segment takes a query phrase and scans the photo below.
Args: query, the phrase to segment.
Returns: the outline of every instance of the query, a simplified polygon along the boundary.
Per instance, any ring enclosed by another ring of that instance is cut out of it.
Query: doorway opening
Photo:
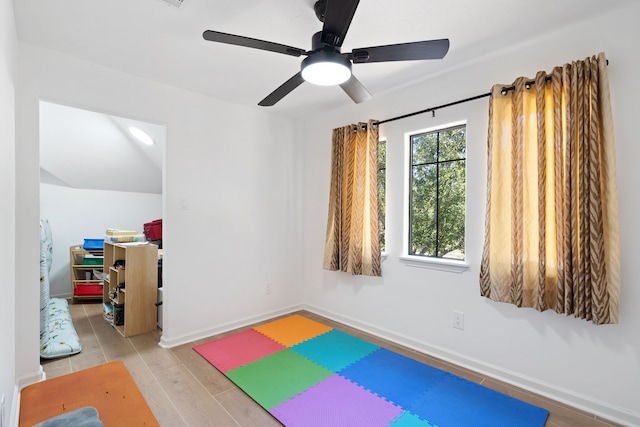
[[[163,184],[166,126],[40,100],[39,104],[40,116],[39,132],[40,138],[40,216],[47,219],[51,227],[53,242],[53,254],[50,275],[50,296],[54,298],[71,298],[73,294],[74,271],[70,257],[72,247],[82,245],[84,241],[105,238],[106,229],[133,230],[143,234],[145,224],[163,218]],[[133,134],[140,130],[150,138],[151,143],[144,143]]]

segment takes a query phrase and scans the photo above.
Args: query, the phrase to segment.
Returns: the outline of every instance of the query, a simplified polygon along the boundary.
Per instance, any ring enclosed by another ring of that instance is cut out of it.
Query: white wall
[[[40,183],[40,210],[41,216],[48,219],[52,228],[53,248],[52,266],[50,273],[50,293],[51,297],[70,298],[70,283],[69,246],[83,244],[85,238],[103,238],[107,228],[113,228],[143,232],[143,224],[162,217],[162,196],[157,194],[122,192],[70,188],[56,185]]]
[[[0,367],[0,401],[5,398],[5,409],[0,402],[0,422],[8,426],[14,392],[16,357],[14,342],[16,321],[15,314],[16,301],[15,296],[15,150],[16,143],[15,132],[15,85],[17,60],[16,53],[17,42],[13,14],[12,2],[0,2],[0,154],[0,196],[3,200],[0,204],[0,271],[2,271],[0,307],[0,337]]]
[[[640,310],[640,289],[637,283],[640,204],[637,194],[640,174],[637,164],[640,153],[637,134],[640,60],[636,54],[640,32],[636,19],[640,14],[640,3],[620,11],[530,42],[438,76],[427,77],[423,83],[389,95],[379,97],[359,106],[351,106],[307,122],[309,138],[305,142],[305,195],[304,215],[305,231],[304,269],[305,301],[312,310],[436,355],[633,425],[640,425]],[[328,198],[331,128],[371,118],[382,120],[488,92],[493,84],[511,82],[521,75],[533,77],[538,70],[551,70],[554,66],[596,54],[603,50],[610,61],[609,71],[617,149],[622,265],[622,287],[619,325],[600,326],[551,312],[542,313],[505,304],[495,303],[480,297],[478,280],[484,228],[486,148],[488,98],[438,111],[434,118],[426,114],[381,125],[381,134],[387,137],[387,258],[383,263],[383,278],[359,277],[321,270]],[[398,260],[402,250],[404,167],[404,132],[451,123],[466,119],[468,132],[467,189],[467,254],[470,270],[460,274],[406,266]],[[452,313],[455,309],[465,313],[465,331],[452,329]]]
[[[164,173],[163,223],[164,267],[164,325],[162,344],[169,346],[239,324],[288,311],[299,305],[302,299],[301,270],[301,179],[299,141],[300,125],[292,120],[273,116],[258,108],[241,107],[135,77],[29,44],[19,44],[20,85],[17,94],[18,135],[20,142],[17,191],[20,195],[16,208],[20,215],[18,231],[27,239],[18,246],[19,270],[26,272],[15,289],[24,289],[18,296],[17,334],[23,338],[16,351],[22,362],[17,368],[19,375],[32,375],[38,371],[38,219],[39,213],[38,103],[40,99],[148,122],[166,124],[167,134]],[[265,295],[266,282],[272,282],[272,295]]]

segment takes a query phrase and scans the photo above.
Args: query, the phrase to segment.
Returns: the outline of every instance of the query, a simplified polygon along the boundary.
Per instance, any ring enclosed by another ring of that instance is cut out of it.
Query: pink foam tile
[[[219,370],[224,373],[280,351],[286,347],[252,329],[250,329],[202,344],[195,345],[193,349],[201,355]]]
[[[288,427],[319,427],[323,426],[342,427],[379,427],[387,426],[402,413],[402,409],[336,374],[324,380],[296,396],[271,409],[271,414]]]

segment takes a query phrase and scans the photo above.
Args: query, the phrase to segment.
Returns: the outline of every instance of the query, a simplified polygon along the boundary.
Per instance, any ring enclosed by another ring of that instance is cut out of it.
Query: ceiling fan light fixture
[[[338,85],[347,81],[351,76],[351,63],[349,59],[335,52],[329,51],[319,51],[309,56],[301,62],[301,73],[304,80],[312,84],[324,86]]]

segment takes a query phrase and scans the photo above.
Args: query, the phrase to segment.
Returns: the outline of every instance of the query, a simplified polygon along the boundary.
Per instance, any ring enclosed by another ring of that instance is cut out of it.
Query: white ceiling
[[[305,83],[272,107],[258,107],[257,103],[286,80],[299,71],[302,58],[206,41],[201,36],[208,29],[256,38],[310,50],[312,34],[323,27],[313,11],[314,0],[185,0],[180,7],[173,7],[161,0],[13,0],[19,40],[59,51],[128,73],[213,97],[293,117],[303,118],[328,109],[339,108],[353,102],[339,87],[320,87]],[[450,39],[450,51],[443,60],[361,64],[354,65],[353,72],[374,97],[474,60],[547,31],[595,16],[638,0],[534,0],[361,0],[342,47],[343,53],[362,47],[444,38]]]
[[[253,49],[204,41],[201,34],[208,29],[256,38],[310,50],[312,34],[322,28],[313,11],[314,0],[185,0],[178,9],[160,0],[13,0],[19,40],[54,49],[125,72],[236,103],[253,106],[299,70],[301,58]],[[534,0],[361,0],[343,45],[343,53],[355,48],[432,39],[448,38],[452,46],[444,60],[362,64],[354,65],[354,73],[374,96],[429,75],[477,58],[551,29],[609,11],[613,8],[636,0]],[[273,107],[263,107],[290,116],[307,117],[315,111],[338,107],[352,102],[339,87],[319,87],[305,83]]]

